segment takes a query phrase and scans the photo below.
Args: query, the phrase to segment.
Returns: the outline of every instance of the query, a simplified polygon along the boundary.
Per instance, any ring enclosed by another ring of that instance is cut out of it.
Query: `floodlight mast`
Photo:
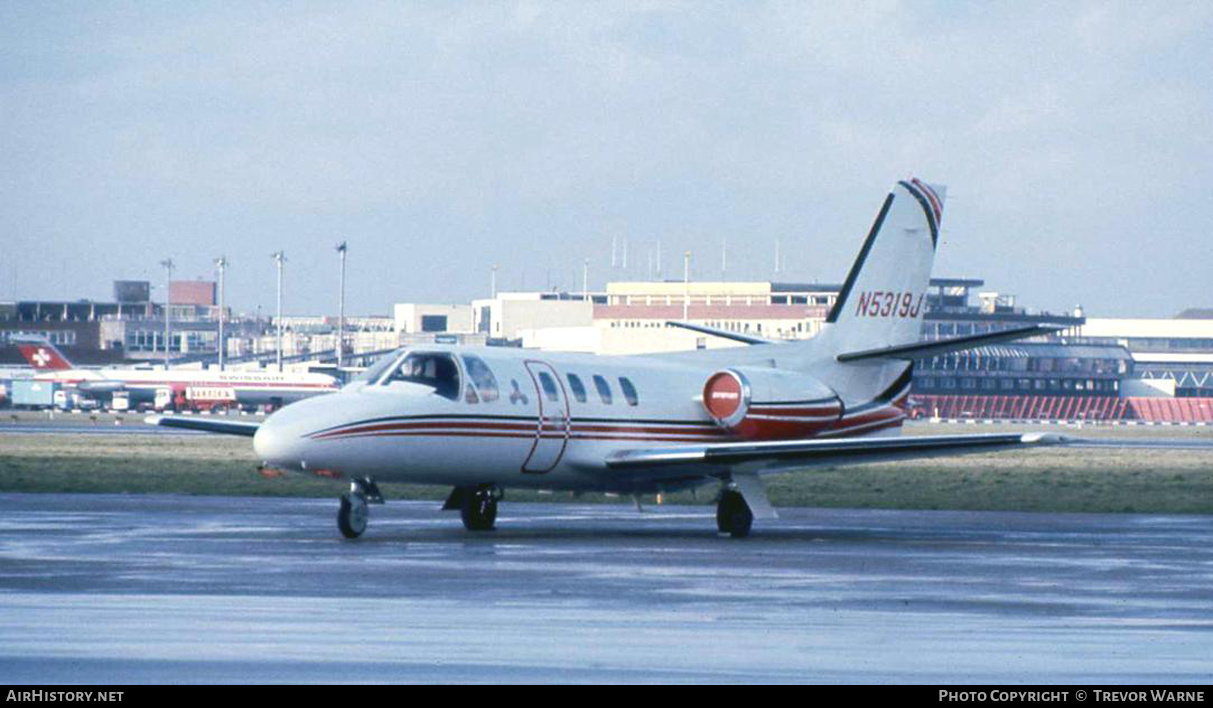
[[[225,370],[225,352],[226,348],[225,331],[225,273],[228,261],[226,256],[221,256],[214,261],[219,273],[219,302],[218,325],[218,366],[220,371]]]
[[[171,257],[159,262],[166,270],[165,309],[165,339],[164,362],[166,371],[170,366],[171,348],[171,278],[175,265]]]
[[[336,345],[337,353],[337,371],[340,378],[343,365],[344,343],[345,282],[347,247],[347,242],[343,241],[335,247],[339,255],[340,261],[339,310],[338,332]]]
[[[270,255],[277,263],[277,319],[276,356],[277,369],[280,373],[283,369],[283,357],[282,353],[283,341],[282,300],[283,270],[283,266],[286,260],[285,251],[278,251]]]

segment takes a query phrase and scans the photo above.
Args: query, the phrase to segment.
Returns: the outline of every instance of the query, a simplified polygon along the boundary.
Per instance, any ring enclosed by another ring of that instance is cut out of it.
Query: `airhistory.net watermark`
[[[17,690],[9,689],[5,697],[6,702],[60,702],[77,703],[100,702],[122,702],[124,691],[64,691],[35,689],[31,690]]]

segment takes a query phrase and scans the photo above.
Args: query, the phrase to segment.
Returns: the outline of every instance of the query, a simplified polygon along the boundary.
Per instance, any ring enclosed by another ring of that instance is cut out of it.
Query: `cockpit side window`
[[[454,400],[458,399],[460,388],[459,370],[454,358],[444,353],[433,353],[415,352],[409,354],[391,374],[383,380],[383,385],[389,385],[394,382],[408,382],[432,387],[436,394]]]
[[[463,355],[463,361],[468,377],[478,393],[481,401],[491,402],[499,399],[499,390],[497,381],[492,371],[481,358],[471,355]]]

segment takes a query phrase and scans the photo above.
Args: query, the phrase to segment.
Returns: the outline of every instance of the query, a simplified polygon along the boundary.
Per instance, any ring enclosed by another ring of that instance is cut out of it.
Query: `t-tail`
[[[850,402],[883,398],[890,401],[903,398],[909,382],[909,363],[899,359],[873,358],[850,364],[841,363],[850,353],[869,351],[920,340],[933,261],[939,238],[945,187],[911,179],[897,183],[885,199],[819,335],[809,342],[815,359],[829,359],[838,366],[833,374],[843,380],[843,399]]]
[[[74,368],[68,359],[52,344],[46,339],[19,335],[12,338],[19,351],[31,366],[38,372],[70,370]]]

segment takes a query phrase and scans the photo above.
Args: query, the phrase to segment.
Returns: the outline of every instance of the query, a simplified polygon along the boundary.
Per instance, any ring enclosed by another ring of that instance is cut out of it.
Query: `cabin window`
[[[538,376],[541,388],[549,401],[555,402],[559,402],[560,398],[556,383],[548,373],[539,371]]]
[[[636,389],[629,379],[625,377],[620,377],[619,381],[625,400],[629,406],[638,406],[638,397]]]
[[[411,383],[431,387],[436,394],[452,400],[458,400],[460,389],[460,380],[458,367],[455,361],[450,355],[443,353],[415,353],[409,354],[383,382],[383,386],[399,382]]]
[[[568,374],[567,378],[574,397],[578,402],[585,403],[587,400],[586,390],[580,378],[574,374]]]
[[[498,383],[492,371],[484,361],[478,357],[470,355],[463,355],[463,361],[469,378],[476,391],[479,395],[479,399],[487,403],[497,400],[499,396]],[[474,402],[469,395],[469,403]],[[470,391],[472,386],[468,386]]]
[[[608,383],[605,378],[599,375],[594,375],[593,380],[596,389],[603,403],[608,405],[612,403],[612,394]]]

